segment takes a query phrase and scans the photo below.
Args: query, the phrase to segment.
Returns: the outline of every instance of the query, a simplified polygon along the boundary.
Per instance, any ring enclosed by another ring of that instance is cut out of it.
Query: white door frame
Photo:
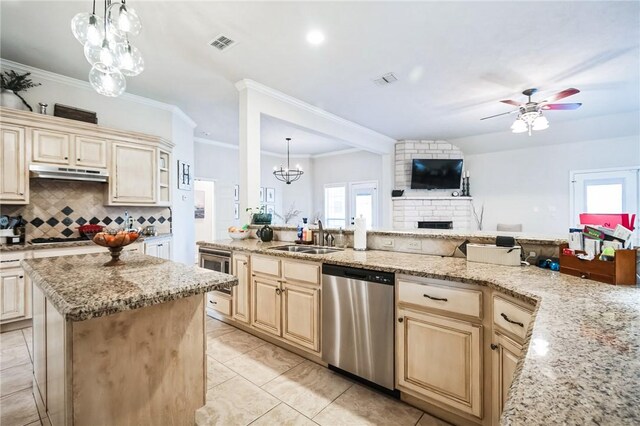
[[[358,185],[362,185],[373,186],[375,189],[374,193],[373,206],[373,222],[375,223],[370,224],[372,229],[379,227],[380,218],[379,189],[379,180],[369,180],[367,181],[361,181],[349,182],[348,203],[347,207],[348,213],[348,217],[347,222],[350,223],[350,218],[353,217],[355,218],[355,208],[353,204],[354,200],[354,187]]]
[[[349,214],[350,207],[349,206],[350,197],[349,190],[349,182],[337,182],[335,183],[327,183],[323,185],[322,201],[323,199],[322,213],[325,222],[328,222],[328,219],[326,215],[326,202],[325,193],[326,188],[344,187],[345,191],[345,197],[344,201],[345,209],[345,224],[344,229],[348,229],[350,225]],[[329,226],[326,223],[325,226]]]
[[[569,187],[570,200],[569,213],[569,222],[570,226],[575,226],[575,197],[576,195],[575,190],[576,174],[595,173],[620,172],[621,171],[635,171],[637,178],[637,188],[638,193],[636,198],[637,202],[635,208],[635,212],[631,213],[640,213],[640,165],[635,166],[591,169],[577,170],[570,170]]]

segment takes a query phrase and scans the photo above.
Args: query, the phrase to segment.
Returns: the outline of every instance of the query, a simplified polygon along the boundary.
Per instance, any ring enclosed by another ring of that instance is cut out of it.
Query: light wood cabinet
[[[282,337],[314,351],[319,351],[319,325],[320,317],[319,288],[315,287],[290,283],[283,283],[283,316]]]
[[[25,128],[23,127],[1,124],[0,127],[1,149],[0,154],[0,203],[5,204],[29,204],[28,170],[27,165],[27,149]]]
[[[32,162],[37,163],[56,164],[67,165],[71,163],[70,134],[56,131],[40,129],[32,129]]]
[[[491,346],[492,352],[492,425],[500,425],[500,418],[505,402],[507,398],[509,389],[514,376],[518,360],[522,353],[522,346],[517,343],[513,340],[499,332],[493,332],[493,342]]]
[[[33,372],[35,383],[33,389],[37,404],[40,411],[44,412],[43,406],[46,400],[47,394],[46,386],[47,382],[46,379],[47,375],[46,368],[46,316],[45,312],[46,308],[46,301],[43,291],[37,286],[33,286],[33,319],[32,336],[33,358]]]
[[[111,176],[109,182],[109,205],[144,205],[155,204],[157,199],[157,157],[156,148],[152,147],[114,142],[112,146],[111,163]]]
[[[238,285],[232,288],[233,314],[233,319],[246,323],[250,323],[250,302],[251,286],[249,266],[249,256],[241,253],[233,253],[232,260],[232,273],[238,278]]]
[[[222,292],[215,291],[207,293],[207,302],[206,304],[207,308],[229,317],[232,315],[232,304],[231,297],[227,294]]]
[[[74,165],[79,166],[97,168],[107,168],[107,140],[84,136],[74,136],[74,142],[75,148]]]
[[[482,326],[470,322],[452,319],[432,314],[399,308],[396,333],[397,345],[397,380],[399,389],[415,393],[445,407],[450,407],[480,418],[482,417],[482,386],[483,382],[482,369]]]
[[[26,281],[24,276],[24,272],[22,268],[15,268],[17,269],[0,270],[0,322],[4,323],[22,319],[26,319],[30,317],[27,304],[28,300]]]
[[[254,276],[252,279],[252,287],[253,303],[251,320],[254,327],[272,334],[279,336],[281,335],[281,293],[280,282],[269,278]]]

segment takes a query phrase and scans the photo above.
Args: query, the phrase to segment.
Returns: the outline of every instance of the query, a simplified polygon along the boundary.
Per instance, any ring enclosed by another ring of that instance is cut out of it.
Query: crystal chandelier
[[[294,170],[290,166],[290,161],[289,146],[291,138],[286,138],[287,144],[287,166],[285,169],[281,164],[279,168],[275,166],[273,173],[276,178],[277,179],[288,184],[290,184],[295,181],[299,179],[304,174],[301,168],[298,164]]]
[[[122,94],[126,88],[126,82],[125,75],[131,77],[140,74],[144,69],[144,61],[139,50],[130,44],[129,37],[138,35],[142,28],[140,20],[135,10],[129,7],[124,0],[112,4],[111,0],[104,0],[104,18],[96,15],[96,1],[94,0],[92,12],[88,13],[82,12],[75,15],[71,22],[71,29],[75,37],[84,47],[84,55],[92,67],[89,76],[89,81],[93,88],[100,94],[111,97],[116,97]]]
[[[527,112],[520,113],[517,118],[512,125],[511,129],[513,133],[519,133],[528,132],[530,137],[532,133],[532,130],[535,131],[543,130],[548,128],[549,124],[548,120],[544,117],[539,109],[535,109],[535,110]]]

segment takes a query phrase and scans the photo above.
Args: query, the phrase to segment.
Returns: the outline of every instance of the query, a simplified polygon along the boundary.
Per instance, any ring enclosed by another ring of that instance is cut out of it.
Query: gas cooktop
[[[37,238],[30,240],[31,245],[32,244],[37,244],[60,243],[73,242],[86,241],[90,241],[89,239],[85,237],[63,238],[58,238],[52,237],[50,238]]]

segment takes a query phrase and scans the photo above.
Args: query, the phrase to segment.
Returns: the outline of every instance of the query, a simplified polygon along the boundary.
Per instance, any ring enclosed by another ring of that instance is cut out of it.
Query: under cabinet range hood
[[[29,166],[30,176],[34,178],[68,180],[88,181],[97,182],[108,182],[109,173],[105,170],[95,170],[71,167],[67,167],[50,165],[36,165],[32,164]]]

